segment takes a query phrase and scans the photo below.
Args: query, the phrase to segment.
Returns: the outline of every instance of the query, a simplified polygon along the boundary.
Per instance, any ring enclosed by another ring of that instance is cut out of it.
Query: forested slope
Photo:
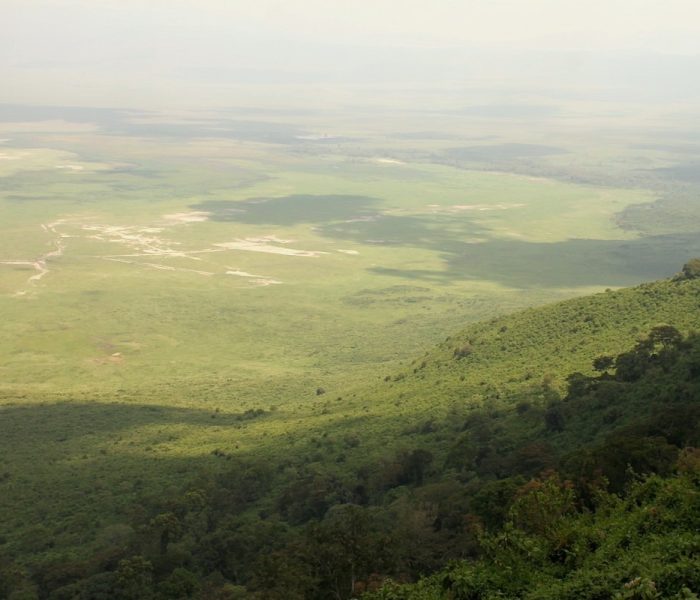
[[[372,599],[497,598],[692,598],[700,589],[698,459],[700,440],[700,337],[690,330],[700,327],[700,279],[684,276],[535,309],[469,327],[402,371],[337,399],[325,401],[293,446],[273,446],[259,455],[219,453],[220,469],[186,474],[181,487],[155,497],[145,495],[108,534],[103,533],[88,557],[58,549],[28,558],[6,544],[0,556],[0,597],[68,599],[200,598],[347,599],[367,592]]]

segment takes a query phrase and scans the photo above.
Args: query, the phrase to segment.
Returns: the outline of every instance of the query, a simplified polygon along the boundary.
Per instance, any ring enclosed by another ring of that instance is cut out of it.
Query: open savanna
[[[213,451],[243,455],[288,451],[319,431],[373,415],[372,431],[408,410],[395,387],[386,397],[364,392],[408,368],[408,362],[471,321],[486,319],[520,308],[669,275],[700,248],[692,236],[645,236],[617,226],[616,216],[629,208],[652,204],[657,196],[644,189],[607,187],[491,171],[469,170],[426,160],[413,162],[380,152],[372,142],[312,139],[295,129],[237,125],[238,138],[180,123],[169,127],[150,122],[131,131],[115,126],[108,133],[48,122],[43,127],[8,123],[0,132],[0,214],[0,446],[4,542],[19,553],[49,553],[93,543],[113,523],[127,522],[134,499],[145,493],[156,494],[219,465]],[[385,398],[380,405],[368,406],[364,397]]]

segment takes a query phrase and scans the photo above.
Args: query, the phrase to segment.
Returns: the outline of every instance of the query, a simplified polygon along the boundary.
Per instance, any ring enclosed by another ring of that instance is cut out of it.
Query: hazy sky
[[[198,85],[264,83],[330,83],[450,80],[455,77],[495,78],[565,76],[573,64],[581,66],[581,56],[596,56],[582,71],[582,77],[593,77],[601,68],[606,81],[628,72],[634,77],[643,72],[646,56],[661,55],[650,68],[698,79],[692,72],[700,59],[700,0],[189,0],[0,0],[0,73],[6,83],[0,93],[0,101],[38,101],[88,98],[101,102],[151,96],[158,85],[162,97],[168,89],[194,90]],[[608,58],[619,66],[608,70]]]

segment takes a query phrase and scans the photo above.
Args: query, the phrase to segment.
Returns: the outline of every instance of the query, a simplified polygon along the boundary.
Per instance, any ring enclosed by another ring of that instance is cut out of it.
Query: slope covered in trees
[[[309,420],[308,432],[292,446],[270,448],[256,456],[221,452],[211,458],[224,466],[190,475],[179,489],[143,498],[126,512],[125,522],[102,533],[87,555],[54,548],[28,557],[6,544],[0,558],[0,597],[66,599],[209,598],[350,599],[366,592],[371,599],[498,598],[692,598],[700,589],[698,455],[692,448],[700,445],[700,337],[689,330],[700,326],[700,280],[686,276],[535,309],[470,327],[404,370],[337,401],[323,401],[322,412]]]
[[[521,598],[530,600],[581,599],[613,598],[617,600],[669,598],[691,600],[699,597],[692,591],[700,587],[699,535],[700,519],[698,492],[700,457],[697,450],[688,449],[679,456],[675,474],[665,478],[655,475],[637,478],[622,497],[597,488],[594,501],[583,503],[570,481],[562,480],[554,473],[531,481],[520,488],[511,504],[502,529],[497,534],[485,534],[477,529],[481,553],[479,561],[459,562],[413,585],[401,585],[388,580],[379,590],[364,595],[365,600],[412,600]]]

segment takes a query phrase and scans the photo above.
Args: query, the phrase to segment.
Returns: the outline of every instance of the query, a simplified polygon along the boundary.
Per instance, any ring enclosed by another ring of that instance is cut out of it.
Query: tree
[[[682,279],[693,279],[700,278],[700,258],[693,258],[683,265],[682,272]]]
[[[617,380],[625,382],[634,382],[641,378],[648,366],[649,361],[648,354],[638,349],[618,355],[615,361],[616,375]]]
[[[394,563],[396,552],[392,537],[385,533],[378,520],[374,519],[372,511],[355,505],[345,504],[335,506],[329,511],[321,522],[308,525],[302,547],[291,553],[296,557],[304,557],[304,561],[315,579],[316,594],[306,594],[304,598],[345,600],[358,597],[358,591],[364,590],[374,574],[387,572]]]
[[[166,554],[168,546],[171,542],[176,540],[182,533],[182,524],[175,514],[171,512],[158,514],[151,522],[151,526],[159,535],[159,550],[161,555]]]
[[[538,535],[553,543],[558,542],[561,521],[567,516],[574,514],[576,509],[574,487],[570,481],[562,481],[557,473],[552,471],[548,473],[541,479],[534,479],[522,486],[516,493],[515,499],[508,513],[509,519],[515,527],[529,534]]]
[[[588,391],[590,379],[578,371],[567,376],[566,380],[567,382],[567,394],[569,398],[578,398],[584,396]]]
[[[664,324],[653,327],[650,332],[648,338],[654,345],[660,344],[665,349],[672,347],[677,347],[683,340],[682,334],[673,326]]]
[[[414,483],[419,486],[423,484],[424,477],[426,469],[433,461],[433,455],[428,451],[421,449],[416,449],[406,456],[403,461],[403,471],[401,479],[401,483]]]
[[[611,368],[614,364],[614,358],[610,356],[606,355],[602,355],[594,359],[593,363],[593,367],[596,371],[601,372],[605,372]]]
[[[560,432],[564,430],[565,424],[565,418],[561,406],[558,404],[552,404],[547,409],[544,416],[546,428],[548,432]]]
[[[200,586],[199,580],[196,574],[181,567],[174,569],[168,578],[159,584],[158,588],[159,594],[165,598],[179,599],[191,598],[193,594]]]
[[[144,600],[152,597],[152,576],[153,568],[151,563],[142,556],[138,555],[130,558],[121,560],[117,570],[117,582],[120,592],[119,598],[126,600]]]
[[[473,353],[473,349],[472,345],[468,342],[460,347],[456,347],[454,350],[453,355],[455,358],[459,359],[467,357]]]

